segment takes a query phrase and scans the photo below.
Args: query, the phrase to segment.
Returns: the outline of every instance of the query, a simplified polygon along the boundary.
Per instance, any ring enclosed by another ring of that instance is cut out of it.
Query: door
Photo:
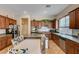
[[[22,21],[21,26],[22,24],[22,31],[21,32],[23,36],[28,36],[29,27],[27,26],[29,26],[28,22],[28,18],[22,18],[21,21]]]

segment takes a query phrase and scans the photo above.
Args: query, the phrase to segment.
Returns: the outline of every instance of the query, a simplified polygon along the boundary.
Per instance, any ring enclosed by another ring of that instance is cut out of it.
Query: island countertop
[[[39,33],[32,33],[32,34],[24,37],[24,39],[41,39],[41,38],[43,34]]]

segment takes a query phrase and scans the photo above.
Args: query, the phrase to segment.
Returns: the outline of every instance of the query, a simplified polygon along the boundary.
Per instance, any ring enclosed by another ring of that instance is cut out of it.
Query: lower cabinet
[[[7,46],[11,45],[13,43],[11,42],[12,36],[10,35],[6,37],[7,39]]]
[[[7,35],[3,37],[0,37],[0,50],[1,50],[6,47],[10,45],[11,45],[11,41],[12,37],[10,34],[9,36]]]
[[[66,53],[69,54],[74,54],[75,53],[75,49],[74,42],[70,41],[71,40],[66,40]]]
[[[79,54],[79,47],[76,47],[75,53],[78,54]]]
[[[79,43],[77,43],[73,41],[70,40],[66,40],[66,53],[69,54],[79,54]]]
[[[54,42],[67,54],[79,54],[79,43],[73,41],[65,38],[65,39],[58,36],[59,35],[52,34],[51,37]],[[63,41],[63,39],[64,39],[64,40]]]
[[[54,42],[59,46],[59,37],[53,34],[52,33],[51,37]]]

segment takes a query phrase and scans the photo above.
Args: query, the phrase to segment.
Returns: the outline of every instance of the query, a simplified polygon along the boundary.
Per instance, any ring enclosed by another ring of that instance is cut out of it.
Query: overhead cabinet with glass
[[[70,12],[69,12],[70,24],[69,28],[72,29],[79,29],[79,8],[78,8],[74,10]]]

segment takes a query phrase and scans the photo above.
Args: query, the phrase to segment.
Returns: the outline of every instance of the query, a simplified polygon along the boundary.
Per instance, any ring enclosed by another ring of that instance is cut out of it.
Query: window
[[[65,19],[65,23],[66,27],[69,27],[69,16],[66,16]]]
[[[60,20],[59,21],[59,27],[65,27],[65,17]]]
[[[62,18],[59,20],[59,32],[63,34],[65,34],[72,35],[72,31],[73,30],[69,29],[69,16],[66,16]]]

